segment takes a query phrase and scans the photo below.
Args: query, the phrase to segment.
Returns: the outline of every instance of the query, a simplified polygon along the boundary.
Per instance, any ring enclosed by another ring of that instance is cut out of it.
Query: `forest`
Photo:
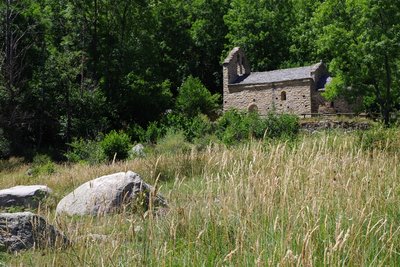
[[[399,108],[400,70],[400,0],[145,0],[89,0],[3,0],[0,5],[0,158],[15,155],[29,157],[38,152],[61,156],[75,140],[94,140],[114,130],[126,132],[132,142],[150,140],[165,119],[171,124],[179,118],[193,118],[203,113],[213,121],[220,113],[222,85],[221,61],[234,46],[243,46],[255,72],[311,64],[324,60],[334,78],[325,96],[332,99],[343,94],[350,100],[362,97],[364,111],[381,114],[382,120],[388,125]]]

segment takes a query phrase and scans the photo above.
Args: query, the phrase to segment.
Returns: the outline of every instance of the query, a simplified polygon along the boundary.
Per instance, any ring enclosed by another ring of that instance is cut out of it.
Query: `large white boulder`
[[[122,172],[104,176],[94,179],[83,184],[62,199],[58,204],[56,210],[57,214],[78,215],[101,215],[113,212],[119,209],[123,205],[135,200],[139,195],[143,195],[145,198],[145,203],[149,201],[150,192],[152,192],[153,188],[144,182],[138,174],[129,171],[127,172]],[[166,202],[161,196],[157,195],[154,201],[156,205],[166,206]]]
[[[69,243],[69,240],[53,226],[47,223],[43,217],[34,214],[30,212],[21,212],[17,213],[0,213],[0,251],[13,252],[33,248],[40,248],[53,247],[57,245],[65,245]]]
[[[52,190],[44,185],[33,185],[25,186],[16,186],[11,188],[0,190],[0,207],[22,206],[27,207],[36,207],[43,198],[51,194]]]

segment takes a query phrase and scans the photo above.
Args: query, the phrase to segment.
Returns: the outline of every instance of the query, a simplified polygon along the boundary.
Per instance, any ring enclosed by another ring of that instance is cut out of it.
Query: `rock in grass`
[[[148,208],[151,192],[154,191],[153,187],[144,182],[138,174],[130,171],[126,172],[122,172],[100,177],[83,184],[62,199],[58,204],[56,210],[57,214],[78,215],[102,215],[116,211],[124,205],[140,199],[145,208]],[[160,195],[156,195],[153,202],[155,206],[166,206],[167,204],[164,198]]]
[[[37,207],[41,200],[50,194],[51,194],[52,190],[44,185],[31,185],[29,186],[16,186],[11,188],[0,190],[0,207],[7,207],[18,206],[29,207],[33,208]]]
[[[139,157],[145,157],[146,155],[144,151],[144,147],[143,145],[139,143],[140,144],[135,145],[131,150],[131,154],[134,156]]]
[[[68,239],[52,225],[48,224],[44,218],[29,212],[21,212],[17,213],[0,213],[0,251],[14,252],[32,248],[38,248],[53,247],[57,245],[65,245],[69,243]]]

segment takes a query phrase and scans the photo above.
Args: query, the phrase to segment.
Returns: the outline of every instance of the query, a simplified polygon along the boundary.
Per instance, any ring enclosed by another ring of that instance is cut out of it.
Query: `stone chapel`
[[[290,113],[300,115],[309,115],[319,113],[348,113],[352,112],[350,105],[345,101],[340,99],[335,101],[327,101],[322,97],[321,93],[325,91],[325,85],[330,82],[331,78],[324,63],[321,62],[311,66],[302,67],[261,72],[251,72],[250,64],[243,50],[239,47],[235,47],[229,54],[223,63],[223,107],[224,111],[232,108],[245,111],[256,111],[261,115],[265,115],[273,111],[277,113]]]

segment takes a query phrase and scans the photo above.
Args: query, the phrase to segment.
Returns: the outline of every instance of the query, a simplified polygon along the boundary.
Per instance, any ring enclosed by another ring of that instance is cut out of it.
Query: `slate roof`
[[[244,85],[251,84],[263,84],[268,83],[288,81],[293,80],[308,79],[312,79],[313,77],[311,73],[315,69],[315,65],[311,66],[278,70],[262,72],[252,72],[251,74],[238,77],[236,81],[232,84]]]

